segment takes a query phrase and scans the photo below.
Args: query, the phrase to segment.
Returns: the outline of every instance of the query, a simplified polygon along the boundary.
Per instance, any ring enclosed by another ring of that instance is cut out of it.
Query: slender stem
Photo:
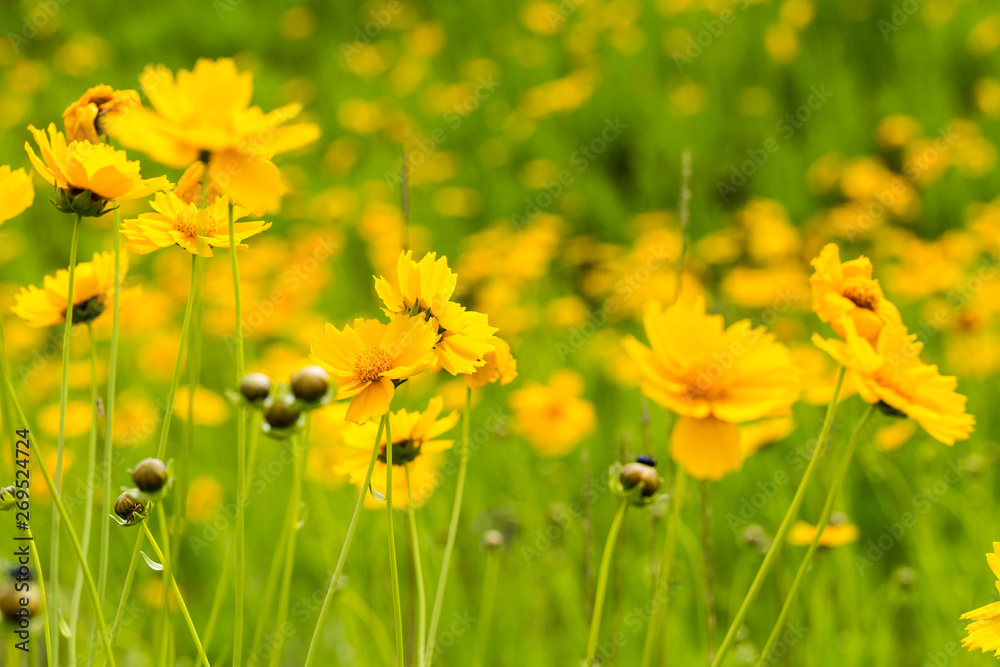
[[[452,554],[456,540],[468,464],[471,397],[472,387],[467,387],[466,398],[463,419],[463,429],[460,458],[455,497],[444,554],[433,607],[428,635],[427,647],[428,665],[432,664],[433,660],[436,638],[436,633],[442,609],[447,578]]]
[[[61,493],[55,485],[43,456],[35,456],[34,461],[38,463],[39,468],[50,491],[51,497],[58,513],[66,522],[66,529],[78,560],[83,569],[87,587],[101,631],[101,637],[108,654],[108,660],[113,667],[116,663],[111,652],[110,636],[108,632],[95,582],[86,561],[81,545],[62,499]],[[27,418],[14,392],[10,377],[5,377],[6,382],[13,406],[21,423],[30,431]],[[54,651],[57,642],[52,642]],[[53,597],[57,594],[53,590]]]
[[[198,255],[193,255],[192,260],[189,290],[174,369],[167,399],[164,407],[164,415],[156,458],[164,459],[166,452],[166,446],[173,414],[175,401],[184,355],[185,346],[187,345],[196,297],[200,292],[200,283],[199,260]]]
[[[863,428],[875,410],[875,405],[869,405],[853,431],[828,492],[816,529],[816,533],[797,572],[796,576],[786,597],[778,618],[756,664],[760,667],[766,664],[771,649],[784,627],[789,612],[805,574],[810,568],[813,557],[818,548],[821,535],[828,524],[838,495],[857,446]]]
[[[168,585],[173,591],[175,598],[188,626],[190,632],[199,654],[201,661],[208,665],[209,661],[203,647],[194,624],[175,579],[171,577]],[[142,529],[159,559],[163,562],[165,558],[149,528],[146,521],[141,522]],[[165,564],[163,569],[166,570]]]
[[[5,381],[0,389],[2,396],[0,403],[0,422],[7,433],[10,441],[12,470],[16,470],[17,454],[16,441],[11,414],[10,399]],[[0,307],[0,376],[5,378],[10,376],[3,319],[3,309]],[[16,476],[13,471],[11,477]]]
[[[839,399],[839,395],[846,368],[840,367],[835,386],[816,445],[812,452],[811,458],[793,499],[779,527],[755,577],[715,657],[712,667],[719,667],[733,644],[737,633],[742,626],[750,607],[760,590],[780,551],[795,520],[807,489],[815,474],[829,439]]]
[[[114,621],[112,627],[111,640],[112,646],[117,638],[124,611],[134,578],[144,538],[143,534],[140,530],[135,543],[133,553],[128,570]]]
[[[68,273],[68,287],[63,338],[62,361],[62,375],[60,393],[60,419],[58,432],[54,490],[61,492],[62,486],[62,465],[65,442],[66,413],[68,400],[68,380],[70,349],[73,319],[76,266],[82,217],[78,214],[75,219],[73,228]],[[52,603],[49,608],[50,624],[54,627],[59,627],[60,617],[58,600],[60,547],[59,543],[60,531],[60,515],[53,513],[50,562],[49,568],[52,587]],[[58,634],[53,644],[52,664],[59,665],[60,644]]]
[[[407,488],[409,524],[414,560],[414,571],[416,580],[417,596],[417,667],[424,667],[425,661],[426,615],[426,596],[421,554],[416,523],[416,516],[413,504],[413,498],[408,464],[404,464]]]
[[[89,550],[93,518],[93,492],[95,483],[98,433],[99,422],[97,376],[97,361],[96,344],[91,323],[87,323],[90,346],[92,423],[88,453],[88,468],[86,482],[86,490],[82,544],[85,555],[89,554]],[[70,635],[68,639],[70,665],[77,664],[76,653],[80,606],[83,585],[81,568],[77,566],[69,619]]]
[[[237,445],[237,484],[236,533],[235,607],[234,630],[234,666],[240,667],[242,660],[244,617],[245,567],[245,517],[244,508],[246,493],[246,429],[247,409],[241,406],[238,410]],[[238,385],[244,374],[244,344],[243,339],[241,290],[235,233],[234,212],[233,204],[230,200],[228,220],[229,244],[235,303],[236,384]]]
[[[707,628],[706,632],[707,656],[707,661],[710,665],[714,657],[715,636],[716,628],[716,613],[714,604],[711,525],[712,521],[712,514],[710,498],[710,484],[708,480],[701,480],[701,500],[702,550],[704,574],[704,595],[707,612]]]
[[[600,632],[601,620],[612,558],[618,534],[629,504],[627,500],[622,499],[620,503],[608,534],[598,575],[592,619],[591,620],[584,666],[589,667],[593,664]]]
[[[26,537],[29,542],[29,546],[32,560],[35,564],[34,572],[37,578],[40,598],[44,601],[46,598],[46,592],[39,554],[37,548],[34,537],[29,526],[26,530]],[[46,656],[51,656],[52,646],[51,630],[47,614],[44,617],[44,623],[43,627],[46,652]]]
[[[386,434],[386,490],[385,494],[389,559],[392,589],[393,607],[396,644],[397,663],[399,667],[404,667],[404,649],[402,633],[401,602],[400,603],[399,583],[394,535],[393,506],[393,448],[390,419],[388,411],[383,417]]]
[[[360,491],[356,505],[341,552],[318,618],[316,627],[311,640],[304,667],[310,667],[314,659],[324,623],[339,582],[352,542],[365,497],[368,492],[376,460],[379,454],[384,425],[382,420],[378,430],[365,479]]]
[[[261,653],[260,646],[268,619],[272,617],[272,604],[280,579],[284,557],[287,551],[288,529],[287,521],[283,521],[282,527],[275,544],[275,550],[267,578],[263,596],[259,605],[259,613],[252,640],[250,656],[247,664],[253,667],[260,662],[258,657]]]
[[[373,642],[377,647],[382,659],[382,664],[387,665],[392,664],[392,656],[389,647],[392,641],[380,617],[362,597],[349,587],[344,589],[341,594],[343,604],[355,613],[368,627],[375,641]]]
[[[500,567],[500,549],[492,548],[487,553],[487,559],[482,588],[483,594],[478,618],[474,649],[473,667],[482,667],[485,663],[485,656],[488,645],[492,622]]]

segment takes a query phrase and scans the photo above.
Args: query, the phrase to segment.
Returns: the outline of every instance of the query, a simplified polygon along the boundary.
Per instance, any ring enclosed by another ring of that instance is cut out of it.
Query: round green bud
[[[649,497],[655,494],[659,489],[661,482],[659,475],[653,467],[642,463],[635,462],[624,465],[621,470],[620,479],[623,487],[627,490],[632,489],[640,485],[642,486],[642,496]]]
[[[300,415],[300,411],[294,408],[291,401],[286,397],[282,397],[281,399],[265,404],[263,411],[264,418],[272,428],[281,429],[288,428],[296,424]]]
[[[122,493],[115,502],[114,509],[115,513],[124,521],[130,521],[136,513],[142,512],[143,508],[142,504],[137,501],[126,493]]]
[[[486,531],[483,537],[483,545],[486,550],[490,551],[494,551],[502,549],[505,543],[505,538],[502,532],[494,529]]]
[[[298,399],[306,401],[316,401],[323,397],[328,391],[330,377],[327,371],[319,366],[314,365],[305,367],[293,374],[290,379],[290,385],[293,393]]]
[[[132,479],[138,489],[147,493],[154,493],[160,490],[167,483],[169,475],[167,467],[161,460],[154,458],[147,458],[140,461],[134,468],[132,472]]]
[[[269,396],[271,389],[271,382],[268,376],[262,373],[251,373],[244,376],[240,382],[240,392],[245,399],[251,402],[261,401]]]

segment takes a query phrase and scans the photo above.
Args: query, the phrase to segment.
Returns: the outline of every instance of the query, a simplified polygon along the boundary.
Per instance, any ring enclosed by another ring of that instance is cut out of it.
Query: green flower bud
[[[26,590],[18,591],[13,583],[6,583],[0,591],[0,611],[7,620],[18,621],[21,617],[22,609],[26,609],[29,617],[34,617],[40,609],[42,603],[41,598],[37,591],[37,586],[31,586]],[[22,599],[27,601],[27,605],[22,605]]]
[[[636,462],[632,462],[623,466],[620,473],[620,478],[622,485],[626,490],[630,490],[640,485],[642,486],[641,495],[648,498],[657,492],[661,483],[660,477],[654,468],[648,465]]]
[[[269,426],[276,429],[282,429],[289,428],[295,425],[300,416],[300,411],[294,408],[290,397],[282,396],[277,400],[271,401],[265,404],[263,410],[263,414],[266,421]]]
[[[491,551],[495,551],[503,549],[505,542],[505,538],[502,532],[494,529],[486,531],[483,537],[483,545],[486,550]]]
[[[330,377],[327,371],[319,366],[314,365],[305,367],[293,374],[290,379],[291,389],[296,398],[305,401],[316,401],[323,397],[328,391]]]
[[[262,373],[252,373],[246,375],[241,379],[240,386],[240,393],[247,401],[254,402],[262,401],[268,397],[271,391],[271,382],[268,376]]]
[[[117,516],[127,523],[132,524],[138,518],[143,518],[145,510],[144,506],[133,498],[127,493],[122,493],[115,502],[114,509]]]
[[[167,482],[169,477],[169,473],[166,464],[161,460],[154,458],[147,458],[140,461],[132,471],[131,476],[133,481],[138,489],[147,493],[154,493],[162,489]]]

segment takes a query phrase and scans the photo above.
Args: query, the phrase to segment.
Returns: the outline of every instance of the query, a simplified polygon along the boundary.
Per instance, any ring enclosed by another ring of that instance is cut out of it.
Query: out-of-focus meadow
[[[745,426],[743,468],[710,485],[716,645],[734,616],[804,472],[833,384],[835,363],[809,341],[813,331],[833,335],[811,310],[809,260],[834,241],[845,260],[868,254],[885,292],[926,346],[923,360],[956,377],[977,422],[974,436],[949,448],[913,423],[877,414],[868,426],[836,507],[857,529],[857,540],[818,552],[773,665],[979,665],[993,658],[961,649],[962,613],[997,599],[984,555],[1000,537],[994,399],[1000,367],[1000,180],[996,148],[1000,103],[1000,7],[986,0],[612,0],[322,3],[252,2],[90,3],[77,0],[25,0],[0,7],[0,163],[32,169],[24,150],[28,124],[43,128],[92,85],[135,88],[146,64],[191,69],[198,58],[231,57],[254,77],[254,103],[268,110],[296,101],[323,132],[318,142],[275,159],[290,187],[279,212],[260,217],[273,223],[241,256],[247,369],[283,378],[309,362],[310,342],[327,323],[380,315],[371,275],[392,275],[402,246],[445,254],[458,276],[457,299],[488,317],[517,357],[518,378],[508,386],[490,385],[473,396],[469,476],[434,664],[471,665],[480,641],[486,665],[576,665],[583,657],[598,566],[617,502],[606,481],[611,463],[653,453],[670,491],[669,414],[638,390],[639,370],[620,344],[626,333],[640,336],[647,301],[673,302],[682,245],[679,218],[683,152],[691,152],[691,207],[681,284],[731,322],[748,317],[790,347],[804,391],[790,418]],[[196,626],[204,629],[233,532],[236,408],[224,394],[233,388],[233,294],[227,250],[206,262],[203,357],[185,534],[177,577]],[[117,383],[113,488],[130,485],[127,468],[155,453],[186,302],[190,255],[170,249],[130,258]],[[67,265],[72,223],[46,202],[51,189],[36,176],[36,205],[0,228],[0,297],[14,382],[35,429],[35,453],[55,465],[62,328],[32,329],[10,314],[16,292]],[[343,410],[315,412],[282,664],[302,664],[357,495],[337,464]],[[390,665],[393,625],[385,517],[366,510],[321,639],[319,664]],[[598,653],[602,664],[638,665],[670,503],[628,512],[611,569]],[[672,665],[705,664],[708,639],[700,486],[689,483],[671,579],[667,641]],[[264,609],[259,607],[292,478],[282,442],[261,438],[249,489],[246,572],[248,638]],[[63,493],[70,513],[82,517],[91,415],[87,329],[78,326],[72,348]],[[414,469],[434,489],[417,514],[427,586],[436,589],[456,481],[456,447]],[[776,564],[725,664],[752,664],[772,626],[805,548],[789,544]],[[161,575],[140,564],[117,646],[121,665],[143,664],[161,599]],[[398,389],[393,408],[422,409],[433,395],[461,413],[464,379],[438,373],[420,375]],[[403,513],[398,513],[396,533],[407,654],[415,633],[413,560]],[[108,612],[113,614],[132,553],[135,528],[111,527]],[[43,565],[48,562],[51,501],[41,477],[32,477],[32,520]],[[215,665],[231,664],[233,607],[227,595],[208,653]],[[79,256],[112,249],[111,215],[84,223]],[[805,498],[800,518],[815,523],[837,460],[829,455]],[[833,426],[832,451],[839,452],[864,405],[849,389]],[[111,317],[95,320],[99,381],[106,382]],[[69,604],[76,561],[65,543],[59,593]],[[174,622],[179,664],[194,664],[189,637],[179,616]],[[169,447],[181,441],[188,414],[183,381]],[[131,149],[146,175],[181,176]],[[502,531],[506,546],[496,557],[481,546],[489,529]],[[121,203],[125,220],[150,210],[141,200]],[[499,583],[491,606],[489,563],[498,561]],[[82,631],[89,637],[92,611],[84,594]],[[1,515],[0,535],[14,536],[14,518]]]

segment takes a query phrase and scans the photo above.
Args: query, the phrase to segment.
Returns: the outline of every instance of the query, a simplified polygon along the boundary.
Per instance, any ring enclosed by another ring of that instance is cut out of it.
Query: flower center
[[[354,364],[354,372],[356,377],[360,380],[366,382],[376,382],[382,374],[392,368],[392,363],[388,354],[379,346],[366,347],[355,359]]]
[[[725,388],[720,382],[716,382],[722,372],[721,368],[714,366],[708,368],[700,371],[693,376],[687,379],[684,390],[685,396],[689,401],[698,401],[705,400],[710,401],[722,397],[725,393]]]
[[[394,442],[392,446],[393,462],[393,466],[402,466],[412,461],[418,457],[421,451],[422,443],[410,439],[399,442]],[[377,458],[383,464],[387,462],[387,451],[384,442],[380,447],[380,450]]]
[[[877,285],[874,281],[866,280],[855,280],[846,280],[842,293],[843,296],[860,308],[872,311],[876,309],[881,297],[880,291]]]
[[[196,215],[192,215],[187,212],[181,212],[175,222],[175,229],[186,237],[193,238],[198,237],[200,230],[200,226]]]

